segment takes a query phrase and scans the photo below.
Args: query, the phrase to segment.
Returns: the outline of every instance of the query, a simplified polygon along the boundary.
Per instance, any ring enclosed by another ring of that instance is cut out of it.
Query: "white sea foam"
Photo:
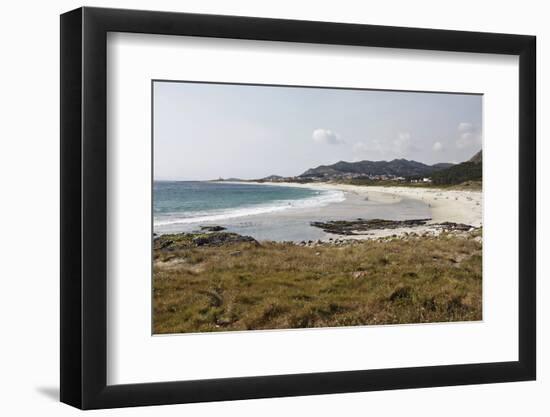
[[[293,209],[298,209],[322,207],[332,203],[341,202],[345,200],[345,195],[343,191],[337,190],[323,190],[316,196],[295,200],[276,200],[266,204],[223,210],[186,213],[185,216],[176,214],[154,219],[154,226],[165,226],[179,224],[189,224],[209,222],[220,222],[229,219],[251,216],[270,213]]]

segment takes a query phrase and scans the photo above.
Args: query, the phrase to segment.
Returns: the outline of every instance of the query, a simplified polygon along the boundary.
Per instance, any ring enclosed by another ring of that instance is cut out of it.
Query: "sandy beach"
[[[442,230],[434,225],[447,222],[466,224],[476,228],[482,226],[482,191],[450,190],[433,188],[409,187],[403,187],[363,186],[327,183],[304,184],[290,183],[268,183],[272,186],[287,186],[313,188],[325,190],[339,190],[345,193],[348,204],[350,200],[381,204],[385,206],[390,205],[398,205],[404,200],[415,201],[425,204],[429,210],[431,220],[426,225],[413,228],[402,228],[382,230],[374,230],[368,233],[355,236],[337,236],[346,239],[370,239],[395,235],[399,236],[411,232],[422,234],[426,233],[436,235]],[[328,206],[321,209],[328,216],[334,217],[334,207]],[[325,240],[332,236],[327,236],[320,240]],[[338,204],[346,206],[346,202]]]
[[[404,187],[364,186],[329,183],[253,183],[249,184],[260,184],[267,187],[286,187],[303,188],[341,193],[342,198],[337,201],[319,206],[298,208],[291,208],[268,213],[238,216],[221,220],[205,221],[188,224],[176,224],[155,227],[155,232],[161,234],[199,231],[200,227],[218,225],[222,226],[229,231],[243,235],[249,235],[259,240],[290,241],[299,242],[361,239],[373,239],[409,233],[436,235],[442,232],[441,223],[449,222],[467,225],[477,228],[482,225],[482,191],[451,190],[423,187]],[[364,231],[346,235],[327,231],[311,225],[312,222],[353,221],[358,219],[380,219],[398,221],[417,219],[430,219],[426,224],[413,227],[395,227]]]

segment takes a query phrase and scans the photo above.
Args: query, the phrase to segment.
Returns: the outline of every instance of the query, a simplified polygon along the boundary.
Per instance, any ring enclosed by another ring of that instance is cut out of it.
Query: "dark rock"
[[[246,242],[258,244],[258,242],[253,238],[249,236],[245,236],[234,233],[222,232],[217,232],[215,233],[202,234],[193,238],[192,241],[196,246],[221,246],[226,244],[235,243],[242,243]]]
[[[226,228],[222,226],[217,225],[214,225],[210,226],[202,226],[199,228],[203,231],[212,232],[216,232],[226,230]]]
[[[182,233],[162,235],[162,236],[155,238],[153,244],[154,250],[172,251],[196,247],[221,246],[228,244],[241,243],[251,243],[259,246],[260,244],[253,238],[249,236],[243,236],[235,233],[223,232],[205,232],[200,233]]]
[[[319,228],[328,233],[340,235],[365,235],[367,231],[386,229],[409,228],[413,228],[426,225],[431,219],[395,220],[374,219],[368,220],[363,219],[349,220],[341,220],[322,222],[318,221],[310,222],[311,226]],[[445,231],[473,231],[477,229],[470,225],[460,223],[449,222],[433,223],[428,226]],[[396,237],[396,235],[391,236]]]
[[[460,223],[448,222],[444,222],[433,225],[435,226],[442,229],[442,230],[449,231],[471,231],[475,229],[470,225]]]
[[[320,222],[311,222],[310,224],[314,227],[320,228],[324,231],[328,233],[343,235],[353,235],[364,234],[360,232],[381,229],[393,229],[407,227],[413,227],[425,225],[430,219],[395,220],[372,219],[370,220],[359,219],[349,221],[343,220]]]

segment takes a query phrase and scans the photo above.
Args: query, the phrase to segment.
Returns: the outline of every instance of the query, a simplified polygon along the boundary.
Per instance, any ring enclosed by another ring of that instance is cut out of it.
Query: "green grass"
[[[249,243],[238,243],[215,247],[192,247],[185,236],[179,238],[181,244],[170,250],[156,248],[154,264],[154,333],[169,333],[344,326],[481,320],[482,316],[481,302],[482,298],[481,243],[475,238],[481,231],[476,231],[462,238],[448,234],[442,236],[360,242],[340,247],[330,245],[303,247],[285,243],[263,243],[259,246]]]

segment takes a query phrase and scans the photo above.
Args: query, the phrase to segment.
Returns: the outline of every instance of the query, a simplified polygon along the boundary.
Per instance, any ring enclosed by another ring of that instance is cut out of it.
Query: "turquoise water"
[[[154,225],[157,227],[181,225],[189,225],[207,222],[223,222],[230,219],[255,215],[271,213],[297,208],[318,207],[329,203],[343,200],[343,194],[338,191],[331,191],[317,190],[306,188],[239,183],[229,183],[186,181],[160,181],[154,182],[153,193],[153,201]]]
[[[431,217],[429,207],[419,200],[403,199],[383,203],[375,201],[353,192],[266,184],[169,181],[153,183],[153,202],[154,232],[159,234],[198,231],[201,226],[219,225],[225,227],[228,231],[251,236],[259,240],[290,241],[314,240],[328,238],[327,234],[320,229],[311,226],[311,221],[344,220],[378,218],[400,220]]]

